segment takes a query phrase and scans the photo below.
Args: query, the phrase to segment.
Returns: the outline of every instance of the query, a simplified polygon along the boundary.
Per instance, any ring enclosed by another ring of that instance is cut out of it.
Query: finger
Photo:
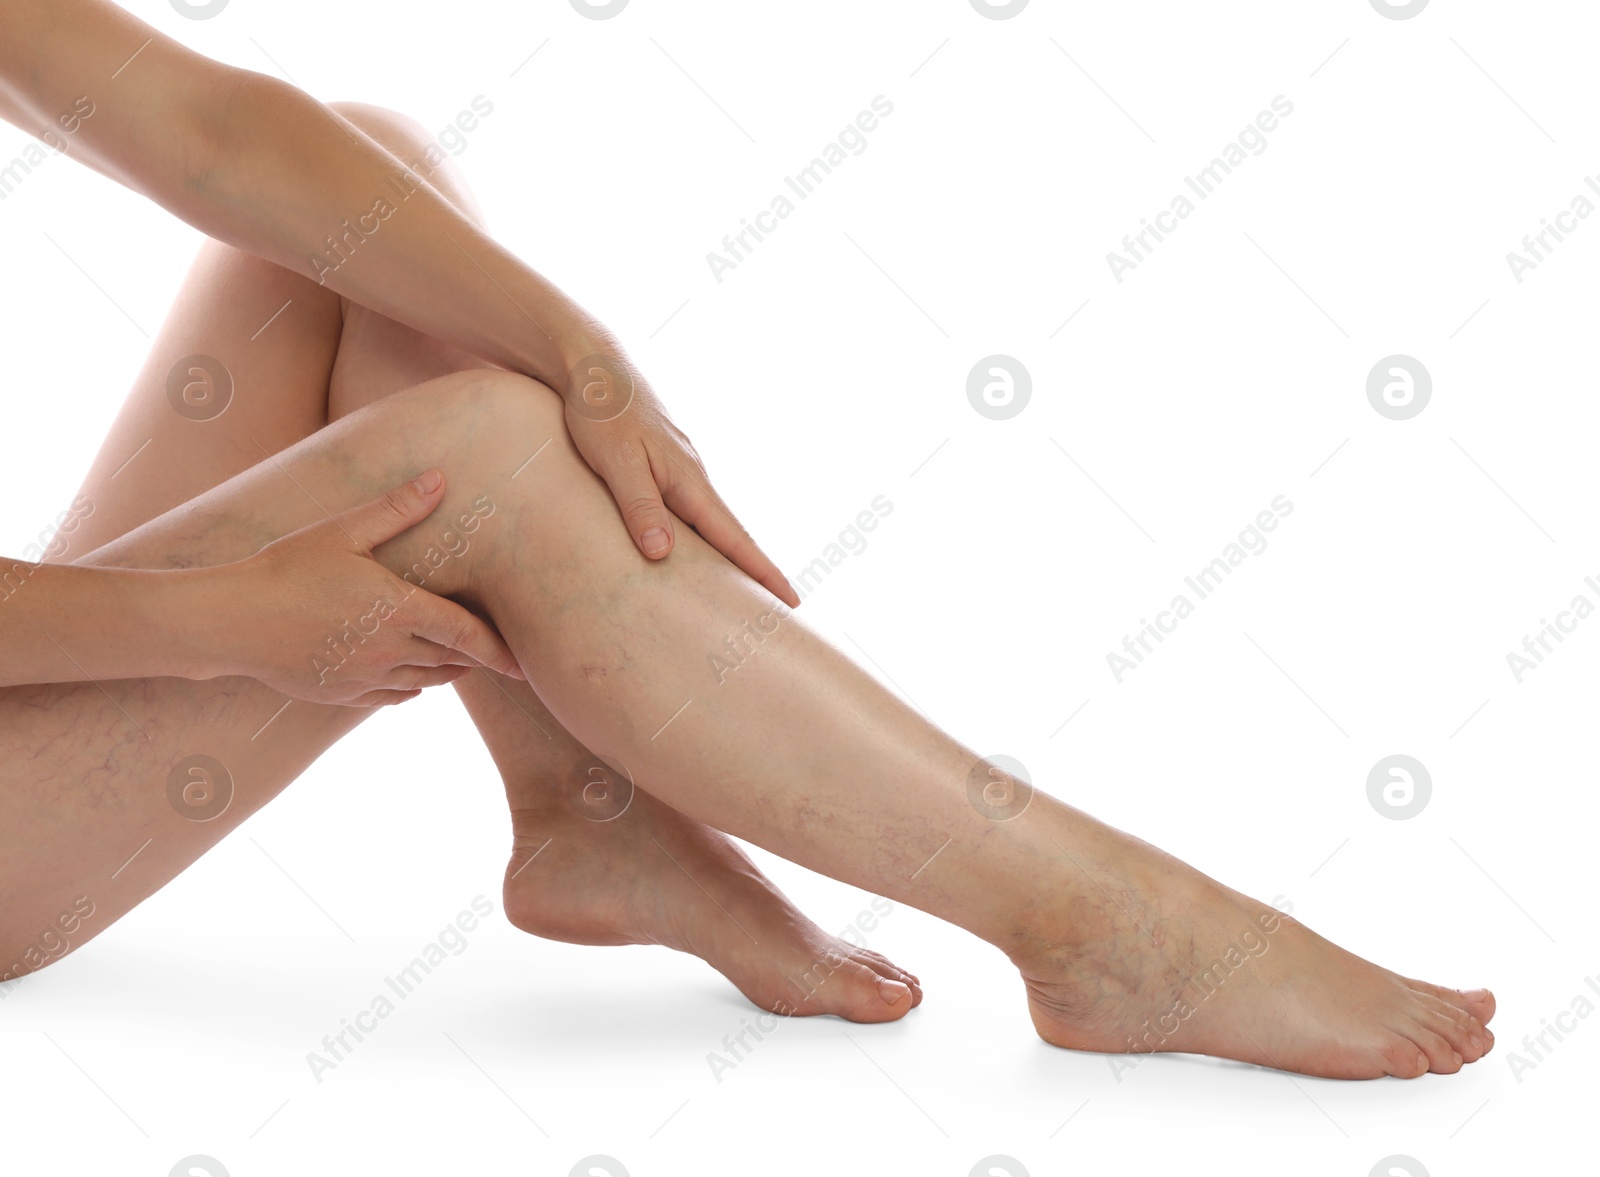
[[[708,483],[686,471],[680,471],[681,476],[673,480],[667,494],[668,503],[672,510],[731,562],[791,607],[799,606],[800,599],[787,578],[761,549]]]
[[[402,691],[381,689],[368,692],[351,701],[347,706],[369,708],[394,705],[405,702],[422,694],[420,689]]]
[[[460,665],[438,666],[425,666],[403,665],[394,668],[383,678],[383,688],[398,691],[418,690],[454,682],[472,672],[472,668]]]
[[[480,668],[477,660],[460,651],[420,637],[412,637],[398,657],[399,664],[422,667],[456,666],[471,669]]]
[[[477,670],[490,670],[497,669],[482,666],[475,658],[452,648],[418,637],[414,637],[400,656],[402,665],[421,667],[451,667],[461,669],[462,675]],[[522,681],[527,680],[518,665],[509,672],[509,676]],[[497,671],[504,674],[508,671]],[[453,678],[447,681],[457,681]]]
[[[621,456],[615,451],[601,464],[607,468],[598,471],[605,480],[624,518],[625,525],[640,551],[649,559],[656,560],[666,557],[674,546],[674,530],[672,517],[663,501],[657,478],[642,450],[632,446],[629,452],[635,456]]]
[[[442,500],[444,483],[443,475],[439,470],[430,468],[412,480],[369,502],[341,513],[333,521],[346,536],[350,538],[359,550],[368,552],[428,517]]]
[[[475,663],[511,677],[526,680],[516,658],[499,634],[487,623],[459,605],[424,591],[413,596],[418,612],[411,625],[412,635],[464,654]]]

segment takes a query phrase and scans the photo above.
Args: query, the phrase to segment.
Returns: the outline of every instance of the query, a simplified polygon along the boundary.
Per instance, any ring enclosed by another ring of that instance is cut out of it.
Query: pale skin
[[[396,623],[432,598],[466,607],[498,630],[471,634],[467,622],[433,646],[511,669],[496,643],[502,638],[526,682],[487,670],[397,662],[371,679],[405,670],[452,677],[506,779],[517,837],[505,893],[508,914],[529,930],[595,944],[654,940],[701,953],[764,1007],[797,1006],[797,976],[824,957],[840,966],[795,1012],[832,1012],[866,1021],[899,1017],[921,997],[916,980],[880,958],[852,952],[805,922],[716,830],[729,832],[834,877],[938,915],[1002,949],[1019,968],[1037,1031],[1055,1045],[1102,1051],[1184,1050],[1345,1079],[1455,1071],[1492,1047],[1493,996],[1412,981],[1350,955],[1293,921],[1041,792],[1006,821],[971,800],[974,769],[1004,803],[1010,781],[988,777],[978,757],[890,695],[693,528],[675,528],[671,559],[651,560],[570,428],[571,400],[529,376],[477,366],[506,356],[404,326],[260,258],[220,245],[207,247],[81,495],[115,509],[88,515],[70,558],[85,578],[131,568],[186,581],[172,591],[191,610],[157,632],[218,634],[223,655],[169,650],[161,669],[95,684],[65,667],[0,692],[0,829],[6,829],[0,959],[19,959],[80,895],[95,906],[70,939],[80,945],[182,870],[358,723],[367,710],[282,692],[246,632],[267,628],[307,649],[370,601],[376,580],[351,590],[345,609],[310,619],[272,601],[269,574],[328,567],[328,580],[429,568],[425,590],[406,598]],[[243,364],[240,340],[298,289],[282,348],[251,376],[261,393],[210,422],[183,419],[165,403],[165,375],[174,358],[200,352]],[[173,767],[197,752],[215,758],[232,774],[233,803],[206,822],[184,817],[166,795]],[[638,784],[632,808],[612,822],[586,819],[580,785],[592,768]],[[432,570],[426,554],[441,532],[478,514],[470,545]],[[348,110],[374,137],[405,134],[381,112]],[[110,473],[147,437],[169,457]],[[407,489],[409,478],[440,472],[443,492]],[[0,622],[31,591],[34,582],[0,603]],[[142,589],[156,619],[166,594]]]
[[[918,981],[877,954],[841,942],[801,915],[729,839],[641,793],[623,819],[602,822],[581,817],[565,796],[596,760],[555,721],[524,682],[459,666],[391,666],[380,643],[409,637],[410,626],[383,625],[321,682],[311,672],[311,655],[331,660],[322,644],[384,595],[397,601],[410,589],[376,561],[352,555],[346,531],[368,538],[355,523],[329,524],[312,501],[331,507],[319,489],[285,473],[279,478],[324,524],[273,555],[277,569],[256,567],[222,590],[191,568],[218,560],[209,546],[166,551],[162,567],[185,565],[184,573],[130,573],[146,580],[132,594],[141,621],[129,625],[124,585],[100,602],[51,576],[106,572],[96,548],[356,409],[424,379],[482,363],[257,258],[215,243],[204,248],[76,501],[94,506],[61,540],[68,566],[48,564],[0,603],[0,622],[22,637],[0,667],[0,681],[130,677],[126,660],[152,659],[162,675],[213,675],[240,668],[216,663],[250,656],[237,620],[243,614],[272,664],[247,668],[258,682],[281,688],[257,729],[291,697],[320,702],[377,701],[386,686],[414,695],[413,681],[454,682],[502,773],[512,818],[513,848],[503,901],[517,926],[548,937],[594,944],[661,943],[703,956],[763,1008],[881,1022],[901,1016],[921,1000]],[[174,359],[202,353],[222,360],[243,393],[215,420],[192,421],[172,410],[166,380]],[[522,674],[491,627],[443,597],[419,590],[406,598],[406,608],[449,609],[436,623],[471,625],[465,654],[437,645],[433,656]],[[498,524],[498,509],[466,534],[446,503],[411,532],[417,544],[397,571],[411,571],[427,548],[476,544]],[[431,138],[418,126],[377,108],[337,104],[336,112],[409,159]],[[237,800],[195,847],[209,846],[257,805],[236,774]],[[432,182],[474,218],[472,197],[453,168],[445,168]],[[67,940],[77,945],[109,922],[113,911],[97,898],[95,915]],[[40,695],[0,691],[0,716],[36,705]],[[333,733],[350,730],[367,712],[327,706]],[[101,619],[57,647],[74,611]],[[296,711],[298,703],[246,746],[251,757]],[[117,881],[136,873],[164,842],[157,837]],[[290,301],[268,333],[251,340],[263,318]],[[390,535],[406,522],[378,511],[378,530]],[[450,585],[422,564],[428,587],[443,595]],[[198,851],[171,846],[179,870]],[[109,716],[122,717],[106,695],[90,690]],[[198,705],[184,694],[174,704],[179,714]],[[0,976],[24,955],[1,955]],[[274,777],[263,802],[293,776]],[[199,685],[212,689],[244,679],[218,678]],[[175,689],[181,679],[166,676],[150,684]],[[151,639],[152,651],[129,644],[134,635]],[[261,530],[241,555],[270,537]],[[422,519],[426,503],[403,508]],[[144,737],[123,719],[125,735]]]
[[[0,10],[0,117],[153,201],[213,238],[270,261],[351,300],[490,363],[534,377],[564,396],[573,441],[611,490],[639,549],[654,560],[670,555],[681,519],[739,567],[793,606],[799,598],[711,486],[694,448],[611,333],[549,281],[494,242],[473,219],[426,180],[447,154],[429,139],[398,161],[356,126],[286,82],[205,59],[105,0],[9,0]],[[631,384],[629,412],[604,428],[582,409],[591,360],[598,360]],[[373,212],[381,196],[397,207],[381,217]]]

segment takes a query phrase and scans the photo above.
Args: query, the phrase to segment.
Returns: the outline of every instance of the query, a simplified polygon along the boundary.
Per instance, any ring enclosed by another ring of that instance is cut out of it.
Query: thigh
[[[26,687],[0,691],[0,944],[0,980],[25,973],[93,936],[165,884],[262,805],[368,714],[365,710],[294,702],[248,678],[202,680],[154,679]],[[213,565],[244,558],[278,537],[374,497],[431,465],[446,471],[448,493],[433,517],[381,547],[376,554],[394,571],[426,570],[428,590],[468,597],[476,562],[505,518],[484,513],[469,546],[452,525],[482,501],[505,500],[511,474],[534,449],[563,429],[559,397],[534,382],[504,373],[466,372],[408,390],[340,421],[77,560],[86,565],[155,568]],[[328,618],[330,638],[350,619]],[[353,615],[371,608],[371,602],[352,602]]]
[[[298,274],[210,240],[202,248],[79,492],[80,520],[75,530],[62,536],[52,559],[67,562],[174,508],[311,434],[327,424],[327,393],[343,326],[340,298]]]
[[[12,979],[43,965],[100,930],[170,878],[262,804],[365,715],[353,710],[303,707],[295,714],[280,713],[286,699],[245,678],[202,682],[159,678],[94,684],[52,684],[0,690],[0,894],[6,898],[0,932],[0,979]],[[46,559],[65,562],[83,557],[309,435],[327,423],[327,389],[343,324],[339,297],[273,264],[209,240],[203,245],[74,502],[75,525],[61,530]],[[159,551],[147,544],[138,549],[149,567],[208,562],[246,554],[241,544],[190,536]],[[144,801],[163,796],[174,772],[180,784],[165,813]]]
[[[338,418],[402,388],[469,367],[472,358],[346,302],[305,278],[216,242],[203,247],[80,491],[79,523],[53,546],[52,559],[163,567],[234,560],[319,517],[323,505],[356,502],[436,460],[438,447],[414,449],[373,422],[319,449],[325,456],[361,444],[386,450],[331,474],[289,476],[287,450]],[[0,925],[0,980],[27,972],[92,936],[171,878],[271,798],[367,712],[296,704],[246,678],[195,682],[165,679],[0,689],[0,893],[7,897]],[[344,106],[341,111],[390,149],[404,156],[418,128],[378,108]],[[450,197],[477,215],[464,183],[453,170],[440,179]],[[415,403],[385,415],[391,422],[420,420]]]
[[[218,242],[208,241],[200,250],[150,352],[80,489],[81,523],[58,544],[53,559],[70,560],[195,497],[371,401],[444,374],[480,365],[466,354],[352,304],[305,277]],[[401,160],[416,158],[433,140],[419,124],[380,107],[338,102],[333,108]],[[462,175],[448,160],[433,171],[430,182],[476,221],[482,218]]]

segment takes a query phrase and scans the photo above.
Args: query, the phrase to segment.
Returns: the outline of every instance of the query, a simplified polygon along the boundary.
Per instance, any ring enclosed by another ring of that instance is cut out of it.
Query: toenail
[[[897,983],[886,979],[880,979],[879,989],[880,995],[885,1003],[892,1005],[897,1004],[901,998],[902,991],[906,988]]]
[[[1453,1052],[1454,1064],[1459,1067],[1463,1064],[1463,1057],[1458,1053]]]

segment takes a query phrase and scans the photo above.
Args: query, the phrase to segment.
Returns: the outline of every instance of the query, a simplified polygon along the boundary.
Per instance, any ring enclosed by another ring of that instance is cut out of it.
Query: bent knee
[[[452,459],[477,479],[492,478],[520,488],[525,495],[559,499],[564,509],[547,513],[542,526],[558,530],[570,527],[593,539],[609,518],[618,524],[617,532],[631,547],[609,490],[578,449],[568,428],[565,402],[557,392],[537,379],[499,369],[468,369],[422,384],[402,395],[413,397],[423,420],[407,422],[409,428],[430,430],[432,436],[445,440]]]
[[[563,449],[572,446],[566,431],[563,402],[558,394],[545,383],[521,374],[493,368],[468,368],[412,387],[400,394],[400,401],[426,420],[416,423],[439,439],[448,439],[456,446],[465,446],[480,457],[488,451],[521,451],[531,441],[536,446],[551,438]]]
[[[379,105],[361,102],[341,100],[324,104],[392,152],[391,142],[403,145],[408,152],[424,150],[426,145],[433,142],[433,137],[420,122],[401,112]]]
[[[431,382],[441,385],[446,397],[457,402],[461,410],[490,415],[498,420],[529,420],[552,424],[562,420],[563,404],[560,395],[544,382],[520,373],[496,368],[483,367],[465,369]]]
[[[462,172],[446,155],[439,137],[418,121],[405,114],[383,106],[353,101],[336,101],[325,104],[403,163],[413,175],[425,180],[482,228],[482,214]],[[460,137],[452,126],[448,131]]]

